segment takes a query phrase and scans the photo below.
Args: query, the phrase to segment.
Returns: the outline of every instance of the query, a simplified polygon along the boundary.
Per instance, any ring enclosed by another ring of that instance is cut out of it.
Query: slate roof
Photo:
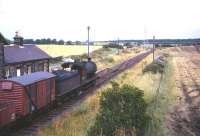
[[[9,78],[6,80],[13,81],[14,81],[21,84],[25,86],[33,83],[38,82],[42,80],[48,79],[57,76],[53,74],[48,72],[36,72],[31,74],[30,74],[17,77]]]
[[[19,47],[19,46],[14,45],[12,46],[5,46],[4,49],[4,58],[5,64],[19,63],[24,62],[38,60],[46,59],[50,59],[51,57],[46,53],[36,46],[34,45],[24,45],[23,47]]]

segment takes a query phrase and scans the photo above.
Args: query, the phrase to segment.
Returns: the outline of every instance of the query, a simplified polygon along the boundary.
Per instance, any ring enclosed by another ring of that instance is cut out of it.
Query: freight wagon
[[[45,108],[48,105],[52,103],[55,99],[55,77],[56,76],[51,73],[45,72],[38,72],[27,75],[11,78],[7,80],[1,80],[0,83],[0,101],[6,101],[14,104],[15,108],[14,109],[16,113],[15,112],[16,119],[19,118],[26,116],[31,114],[39,109]]]
[[[6,80],[0,80],[0,128],[15,121],[19,119],[23,119],[27,117],[31,117],[35,113],[37,113],[46,109],[54,103],[59,102],[69,95],[78,93],[85,90],[92,85],[94,85],[97,78],[96,73],[97,68],[95,63],[88,59],[88,61],[76,62],[70,65],[66,64],[62,65],[64,70],[58,70],[51,73],[47,72],[36,72],[28,75],[24,75],[19,77],[10,78]],[[71,70],[67,71],[65,70],[66,66],[70,66]]]

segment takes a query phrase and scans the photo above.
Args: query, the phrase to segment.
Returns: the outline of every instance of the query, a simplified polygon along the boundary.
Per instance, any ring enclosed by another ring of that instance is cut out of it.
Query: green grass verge
[[[168,62],[164,70],[164,72],[162,76],[160,77],[160,81],[159,85],[154,91],[155,93],[153,97],[151,98],[153,98],[149,104],[148,111],[152,119],[150,123],[149,124],[148,130],[146,132],[146,136],[168,136],[169,134],[168,130],[166,126],[166,116],[167,114],[176,102],[178,94],[177,89],[176,91],[175,77],[173,63],[173,59],[174,58],[170,57],[168,58]]]

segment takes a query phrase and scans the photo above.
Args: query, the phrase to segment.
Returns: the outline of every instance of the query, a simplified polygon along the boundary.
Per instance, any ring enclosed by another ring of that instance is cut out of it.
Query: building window
[[[37,72],[38,70],[38,64],[37,63],[33,63],[32,66],[32,72]]]
[[[18,68],[16,69],[17,73],[17,76],[21,76],[21,72],[20,68]]]
[[[44,65],[44,71],[48,71],[48,62],[45,62]]]
[[[26,65],[24,65],[23,70],[23,75],[26,75],[28,73],[28,69]]]
[[[10,76],[10,72],[9,68],[7,69],[6,69],[5,73],[6,71],[6,78],[9,78]]]
[[[27,73],[30,74],[31,74],[31,68],[32,70],[31,65],[30,65],[28,66],[27,67]]]
[[[44,71],[44,63],[40,63],[38,67],[38,71]]]
[[[10,72],[10,77],[12,77],[16,76],[15,73],[15,69],[12,65],[10,68],[9,74]]]

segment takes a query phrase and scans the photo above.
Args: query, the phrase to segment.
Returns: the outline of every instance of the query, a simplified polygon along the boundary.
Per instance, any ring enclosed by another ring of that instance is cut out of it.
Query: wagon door
[[[45,81],[40,81],[42,82],[39,82],[37,87],[38,89],[38,95],[39,107],[41,108],[45,106],[46,106],[46,89],[45,84],[46,86]]]
[[[46,81],[46,87],[47,91],[46,100],[48,101],[46,101],[48,105],[51,101],[51,83],[50,79]]]

